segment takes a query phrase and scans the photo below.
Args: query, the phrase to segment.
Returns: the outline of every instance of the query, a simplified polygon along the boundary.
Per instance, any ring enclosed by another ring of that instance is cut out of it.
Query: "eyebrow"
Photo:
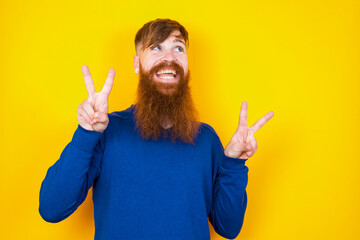
[[[185,42],[183,42],[185,41],[180,38],[176,38],[173,42],[180,42],[184,44],[186,46]]]

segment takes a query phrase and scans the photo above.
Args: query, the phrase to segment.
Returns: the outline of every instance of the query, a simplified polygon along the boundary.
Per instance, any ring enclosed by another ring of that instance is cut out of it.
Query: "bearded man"
[[[123,111],[108,114],[108,97],[112,88],[115,71],[111,69],[101,92],[96,92],[87,66],[82,67],[85,83],[89,96],[76,110],[79,123],[72,140],[63,151],[58,161],[50,167],[41,186],[39,211],[44,220],[51,222],[59,222],[71,215],[85,199],[89,189],[93,186],[93,194],[95,225],[95,239],[188,239],[210,240],[208,218],[217,233],[226,238],[235,238],[239,233],[242,226],[247,203],[246,189],[248,177],[248,169],[244,162],[256,152],[257,145],[253,134],[259,129],[273,116],[273,112],[268,113],[251,127],[247,127],[247,103],[243,101],[238,128],[225,150],[214,130],[207,124],[198,122],[197,116],[188,85],[190,77],[187,58],[188,34],[184,27],[177,22],[169,19],[157,19],[144,25],[137,33],[135,39],[136,55],[134,59],[135,74],[140,74],[136,104]]]

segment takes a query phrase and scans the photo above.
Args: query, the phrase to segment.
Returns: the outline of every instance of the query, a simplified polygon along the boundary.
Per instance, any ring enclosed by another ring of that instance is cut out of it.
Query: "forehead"
[[[166,42],[167,44],[182,43],[185,47],[186,45],[186,43],[183,37],[179,31],[177,30],[176,30],[172,32],[164,41],[160,42],[161,41],[155,42],[146,47],[145,47],[144,51],[146,49],[150,49],[155,46],[161,44],[165,43]]]
[[[182,35],[179,30],[174,30],[164,41],[160,42],[155,42],[147,46],[143,46],[143,44],[139,44],[137,47],[137,53],[144,52],[142,51],[146,51],[159,44],[163,44],[165,42],[172,44],[170,43],[180,43],[187,47],[187,43]]]
[[[183,37],[179,31],[177,30],[176,30],[172,32],[164,42],[166,41],[177,42],[183,43],[185,46],[185,41]]]

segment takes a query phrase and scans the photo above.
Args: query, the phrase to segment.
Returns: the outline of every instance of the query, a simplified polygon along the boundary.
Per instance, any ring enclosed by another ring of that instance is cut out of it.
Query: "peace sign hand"
[[[247,101],[242,102],[242,103],[239,121],[238,127],[235,133],[232,137],[229,143],[226,147],[224,152],[226,156],[234,158],[246,159],[254,155],[257,149],[257,142],[253,135],[257,131],[268,121],[274,116],[274,112],[271,111],[269,112],[254,124],[250,127],[247,126]]]
[[[78,121],[81,127],[88,130],[93,130],[98,132],[102,132],[106,129],[109,122],[108,115],[108,98],[111,91],[115,74],[115,69],[110,69],[105,83],[101,92],[95,92],[94,84],[88,67],[89,66],[83,65],[81,69],[84,77],[86,88],[88,92],[88,99],[84,100],[82,104],[77,108],[77,115]]]

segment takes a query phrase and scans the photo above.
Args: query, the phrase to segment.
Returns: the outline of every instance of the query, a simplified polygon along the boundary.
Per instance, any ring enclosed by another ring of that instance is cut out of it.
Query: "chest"
[[[166,192],[169,197],[175,197],[181,194],[186,194],[190,196],[201,193],[205,197],[210,197],[212,189],[213,167],[210,145],[204,144],[193,145],[182,143],[173,143],[170,141],[160,140],[156,141],[152,140],[144,140],[136,135],[131,135],[125,138],[120,135],[114,134],[107,139],[101,164],[101,174],[97,182],[112,192],[116,192],[136,194],[153,193],[162,193]]]

